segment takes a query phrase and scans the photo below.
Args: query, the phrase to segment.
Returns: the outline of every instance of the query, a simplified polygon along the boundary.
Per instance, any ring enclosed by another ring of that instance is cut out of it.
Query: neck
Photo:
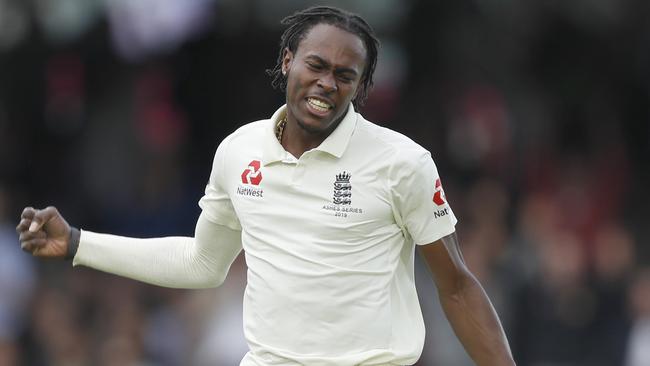
[[[287,113],[284,119],[286,121],[280,137],[280,143],[285,150],[298,159],[307,151],[318,147],[332,133],[345,117],[345,114],[329,126],[326,130],[320,131],[316,131],[312,129],[306,128],[304,124],[294,117],[289,108],[287,108]]]
[[[317,147],[326,139],[329,134],[319,134],[306,131],[295,122],[293,123],[289,120],[288,120],[284,130],[281,143],[284,148],[295,157],[298,158],[305,152]]]

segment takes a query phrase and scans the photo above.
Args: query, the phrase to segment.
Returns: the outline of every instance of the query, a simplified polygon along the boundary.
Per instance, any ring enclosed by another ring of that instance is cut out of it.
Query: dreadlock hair
[[[281,73],[285,47],[295,54],[300,43],[312,27],[318,24],[329,24],[356,35],[362,40],[365,46],[367,55],[366,66],[360,80],[359,90],[353,100],[354,105],[363,105],[373,85],[373,74],[376,67],[379,47],[379,41],[368,23],[358,15],[337,8],[325,6],[315,6],[297,12],[283,19],[280,24],[288,26],[281,37],[279,52],[276,65],[271,69],[265,71],[272,79],[272,86],[285,91],[287,84],[286,76]]]

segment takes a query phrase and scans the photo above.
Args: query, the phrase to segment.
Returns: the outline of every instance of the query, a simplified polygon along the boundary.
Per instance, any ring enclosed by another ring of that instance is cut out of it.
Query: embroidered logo
[[[243,184],[259,185],[262,180],[262,175],[260,169],[260,161],[256,160],[252,160],[249,164],[247,168],[245,169],[241,175],[241,179]]]
[[[336,205],[351,205],[351,187],[350,181],[351,175],[345,172],[336,175],[336,179],[334,183],[333,203]]]
[[[444,192],[442,187],[440,178],[436,179],[435,188],[436,191],[433,196],[433,202],[440,206],[444,205],[446,203],[445,198]]]
[[[335,217],[347,218],[354,214],[363,214],[363,208],[352,207],[352,186],[350,182],[351,174],[344,171],[336,175],[335,174],[334,188],[332,202],[324,205],[321,209],[332,212]]]

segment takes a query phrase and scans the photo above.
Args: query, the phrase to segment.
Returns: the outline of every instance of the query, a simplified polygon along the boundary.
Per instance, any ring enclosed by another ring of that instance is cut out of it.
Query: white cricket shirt
[[[211,177],[200,205],[209,220],[241,231],[242,243],[248,268],[247,285],[244,297],[244,331],[250,350],[241,365],[407,365],[416,362],[422,351],[425,330],[414,282],[414,244],[429,244],[455,231],[456,219],[444,196],[437,171],[429,152],[405,136],[367,121],[350,106],[345,118],[321,145],[296,159],[283,149],[274,134],[275,125],[285,114],[285,107],[280,108],[270,119],[247,124],[223,140],[216,153]]]

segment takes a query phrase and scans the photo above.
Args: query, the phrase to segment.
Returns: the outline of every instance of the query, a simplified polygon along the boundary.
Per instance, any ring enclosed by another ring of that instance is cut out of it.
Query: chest
[[[227,189],[244,231],[259,229],[272,230],[276,228],[304,234],[317,233],[319,238],[327,239],[348,236],[370,235],[374,232],[384,230],[387,225],[394,225],[394,221],[390,194],[386,180],[387,167],[377,163],[371,159],[323,156],[316,153],[296,159],[289,159],[264,165],[254,156],[245,157],[236,164],[231,165]]]

